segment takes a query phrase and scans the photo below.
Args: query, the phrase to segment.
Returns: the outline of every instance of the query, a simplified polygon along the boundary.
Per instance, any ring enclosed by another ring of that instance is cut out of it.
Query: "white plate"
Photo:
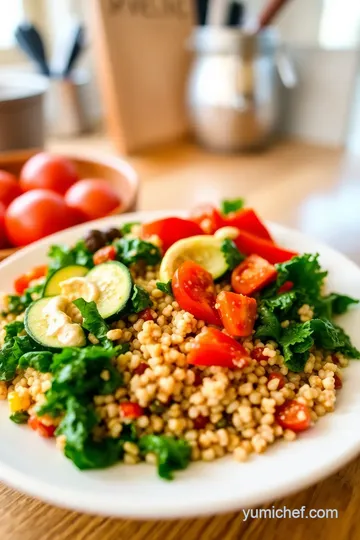
[[[360,431],[358,427],[360,419],[360,362],[352,361],[350,367],[344,371],[344,387],[339,394],[336,411],[323,417],[314,428],[301,435],[297,441],[290,443],[281,442],[273,445],[264,455],[252,457],[245,463],[236,463],[231,456],[209,463],[194,463],[185,471],[177,473],[174,482],[167,482],[158,478],[154,467],[146,464],[131,466],[119,465],[106,470],[80,472],[56,449],[53,441],[42,439],[25,427],[19,427],[8,420],[7,404],[0,404],[0,479],[20,490],[60,506],[91,513],[120,517],[147,518],[170,518],[196,516],[251,507],[282,497],[316,482],[335,471],[360,452]],[[271,230],[281,245],[302,252],[320,252],[322,265],[330,271],[329,288],[360,298],[360,269],[342,255],[304,235],[277,225],[271,225]],[[15,254],[0,265],[0,287],[11,291],[14,277],[32,266],[43,263],[48,246],[53,243],[73,243],[91,225],[85,224],[49,237]],[[156,216],[170,214],[162,212],[131,214],[109,218],[92,223],[91,227],[103,227],[128,221],[152,219]],[[360,346],[360,310],[354,310],[342,318],[341,323],[352,337],[355,345]]]

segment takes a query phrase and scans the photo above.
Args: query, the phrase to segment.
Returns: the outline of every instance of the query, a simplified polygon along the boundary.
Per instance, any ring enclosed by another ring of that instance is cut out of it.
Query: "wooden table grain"
[[[202,202],[215,202],[224,197],[244,196],[249,204],[257,209],[263,217],[294,227],[322,238],[360,263],[360,214],[358,210],[360,198],[360,157],[347,155],[341,150],[312,146],[297,142],[284,142],[261,154],[242,155],[221,155],[209,154],[192,143],[182,143],[129,159],[143,179],[138,209],[188,208]],[[360,459],[358,458],[322,482],[283,499],[272,502],[265,508],[300,508],[304,505],[309,509],[338,509],[338,518],[318,519],[262,519],[254,517],[244,521],[243,512],[239,512],[188,520],[164,521],[142,521],[113,519],[82,514],[54,507],[31,498],[0,484],[0,540],[63,540],[67,539],[86,540],[197,540],[274,539],[288,536],[293,540],[312,538],[328,540],[358,539],[360,535],[358,512],[360,501]],[[93,136],[74,141],[66,142],[52,141],[50,148],[59,152],[75,151],[80,154],[113,154],[110,143],[103,137]]]

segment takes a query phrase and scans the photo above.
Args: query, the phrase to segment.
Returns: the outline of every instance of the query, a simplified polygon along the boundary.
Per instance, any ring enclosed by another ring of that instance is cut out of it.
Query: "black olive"
[[[110,228],[103,231],[103,232],[106,237],[107,241],[113,242],[112,241],[118,238],[121,238],[122,235],[119,229],[115,228]]]
[[[92,253],[94,253],[99,249],[105,246],[107,241],[107,239],[104,233],[98,230],[89,230],[84,237],[84,242],[88,250]]]

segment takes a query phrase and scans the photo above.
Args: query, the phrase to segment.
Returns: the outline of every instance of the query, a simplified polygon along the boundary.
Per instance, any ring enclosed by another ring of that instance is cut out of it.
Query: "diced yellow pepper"
[[[21,411],[26,411],[30,406],[30,399],[29,395],[25,394],[26,395],[20,396],[17,391],[13,391],[8,393],[8,400],[11,414],[12,413],[13,413]]]

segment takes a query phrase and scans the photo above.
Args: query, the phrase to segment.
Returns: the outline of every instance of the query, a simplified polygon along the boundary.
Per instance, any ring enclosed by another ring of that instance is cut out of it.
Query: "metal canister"
[[[276,31],[270,28],[256,35],[252,35],[236,28],[203,26],[196,29],[191,42],[195,55],[188,86],[188,104],[193,130],[200,143],[212,149],[220,151],[237,151],[255,149],[266,145],[271,139],[279,120],[279,81],[277,67],[288,86],[294,85],[295,79],[291,67],[281,49]]]

